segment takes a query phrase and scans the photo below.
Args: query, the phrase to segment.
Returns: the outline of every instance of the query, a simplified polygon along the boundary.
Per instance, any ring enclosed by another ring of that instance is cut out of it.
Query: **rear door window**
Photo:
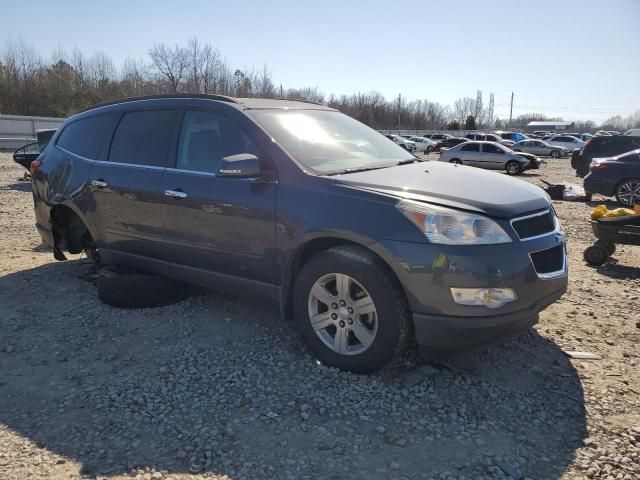
[[[119,123],[114,136],[109,154],[109,160],[113,162],[162,167],[166,167],[169,147],[175,124],[176,110],[150,110],[125,113]]]
[[[107,140],[111,133],[115,114],[102,114],[79,119],[67,125],[61,133],[56,143],[58,146],[74,154],[91,159],[99,159],[101,149],[106,146]]]

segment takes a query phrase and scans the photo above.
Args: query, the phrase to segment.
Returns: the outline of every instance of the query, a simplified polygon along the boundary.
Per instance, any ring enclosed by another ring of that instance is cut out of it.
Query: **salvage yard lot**
[[[93,282],[95,273],[86,258],[57,263],[41,243],[34,227],[30,184],[17,180],[24,173],[5,153],[0,154],[0,479],[138,478],[333,479],[349,478],[396,479],[443,478],[639,478],[640,470],[640,247],[619,246],[613,262],[597,269],[584,265],[582,252],[593,240],[587,218],[594,204],[553,202],[569,239],[570,269],[569,293],[542,313],[539,325],[506,343],[429,367],[410,351],[401,361],[376,375],[359,376],[318,365],[306,352],[292,325],[280,319],[272,306],[201,290],[186,300],[167,307],[139,310],[120,310],[99,303]],[[575,180],[566,157],[521,177],[535,184]],[[602,360],[570,360],[562,351],[585,351],[599,354]]]

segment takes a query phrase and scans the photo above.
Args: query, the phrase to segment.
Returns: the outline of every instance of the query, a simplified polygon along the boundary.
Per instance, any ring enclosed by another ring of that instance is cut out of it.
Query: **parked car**
[[[595,134],[595,136],[610,136],[610,133],[606,131],[602,130],[598,130]]]
[[[438,142],[435,147],[435,151],[438,152],[446,148],[450,148],[461,143],[464,143],[469,141],[468,139],[459,137],[453,137]]]
[[[626,136],[640,136],[640,128],[636,128],[638,129],[632,129],[628,130],[623,134]]]
[[[434,151],[436,143],[430,139],[418,136],[413,136],[409,139],[414,142],[416,146],[416,151],[420,151],[430,153]]]
[[[594,158],[598,158],[613,157],[640,148],[640,136],[633,136],[620,135],[616,136],[597,136],[592,139],[579,151],[573,151],[571,159],[571,165],[576,171],[577,176],[584,177],[589,171],[590,164]]]
[[[484,133],[474,132],[476,133],[470,133],[465,135],[466,139],[477,141],[483,141],[496,142],[510,147],[514,142],[508,139],[504,139],[496,134]]]
[[[523,133],[506,131],[497,131],[493,133],[498,136],[505,140],[509,140],[515,143],[516,142],[522,141],[528,139],[529,137]]]
[[[613,136],[620,135],[621,135],[621,132],[617,131],[607,131],[608,134]]]
[[[589,172],[584,179],[585,192],[590,196],[595,193],[611,197],[615,196],[616,200],[625,206],[630,207],[640,203],[640,148],[617,156],[605,158],[596,158],[592,160]]]
[[[416,151],[416,144],[412,141],[399,135],[391,134],[386,135],[386,137],[409,152],[413,152]]]
[[[550,133],[546,131],[534,131],[532,135],[538,138],[542,138],[546,136],[550,135]]]
[[[187,94],[138,98],[100,105],[67,119],[36,162],[32,184],[37,229],[59,259],[64,259],[63,249],[76,253],[86,250],[104,265],[123,265],[184,281],[243,294],[263,294],[276,302],[284,316],[293,318],[313,356],[324,364],[356,372],[368,372],[385,365],[412,340],[432,351],[459,349],[492,341],[536,324],[539,312],[560,297],[567,289],[567,261],[564,236],[547,194],[529,183],[477,169],[460,171],[460,167],[433,161],[427,165],[365,125],[324,105],[299,101]]]
[[[517,175],[532,167],[531,162],[532,159],[526,154],[519,154],[496,142],[470,141],[445,150],[441,150],[439,160],[455,164],[460,164],[495,170],[505,170],[508,175]]]
[[[575,149],[581,149],[587,143],[575,137],[567,135],[552,135],[551,137],[543,139],[548,143],[553,146],[558,147],[563,147],[571,151]]]
[[[564,147],[554,146],[546,142],[541,140],[527,139],[527,140],[516,142],[511,148],[516,152],[523,152],[543,156],[548,156],[554,158],[559,158],[562,156],[569,155],[570,151]]]
[[[43,129],[39,130],[36,130],[36,135],[37,141],[23,146],[13,152],[13,157],[14,161],[24,167],[25,169],[30,170],[30,166],[33,161],[37,159],[40,154],[44,149],[56,130],[54,129]]]
[[[443,133],[436,133],[432,134],[428,134],[424,135],[424,138],[427,138],[436,142],[438,142],[453,138],[457,138],[452,135],[447,134]]]

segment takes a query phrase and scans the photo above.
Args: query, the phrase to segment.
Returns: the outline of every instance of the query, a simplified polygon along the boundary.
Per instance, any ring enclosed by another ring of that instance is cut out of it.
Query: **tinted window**
[[[113,118],[114,114],[103,114],[80,119],[73,122],[66,126],[60,135],[57,141],[57,145],[66,150],[81,156],[92,159],[98,159],[100,151],[111,132]]]
[[[175,119],[175,112],[171,110],[150,110],[152,111],[129,112],[123,116],[116,130],[110,150],[109,160],[114,162],[157,166],[166,166],[167,156]]]
[[[491,144],[483,144],[483,152],[488,153],[501,153],[504,151],[497,146],[498,145]]]
[[[467,143],[461,147],[460,151],[464,151],[479,152],[479,144],[475,143]]]
[[[178,150],[177,168],[182,169],[214,173],[218,169],[220,162],[223,157],[244,153],[258,155],[258,149],[240,127],[232,121],[223,116],[211,112],[187,111],[184,116]]]

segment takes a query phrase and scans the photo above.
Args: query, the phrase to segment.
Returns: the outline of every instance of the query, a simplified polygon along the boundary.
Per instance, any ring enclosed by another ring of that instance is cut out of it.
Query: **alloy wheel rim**
[[[518,169],[518,166],[514,164],[511,164],[507,166],[509,173],[517,173]]]
[[[309,292],[308,301],[308,313],[311,326],[320,340],[333,351],[342,355],[357,355],[366,351],[374,342],[378,328],[377,312],[373,300],[365,288],[358,282],[348,275],[339,273],[331,273],[323,276],[316,281]]]
[[[620,201],[626,205],[634,205],[640,203],[640,182],[626,182],[620,187],[618,195]]]

